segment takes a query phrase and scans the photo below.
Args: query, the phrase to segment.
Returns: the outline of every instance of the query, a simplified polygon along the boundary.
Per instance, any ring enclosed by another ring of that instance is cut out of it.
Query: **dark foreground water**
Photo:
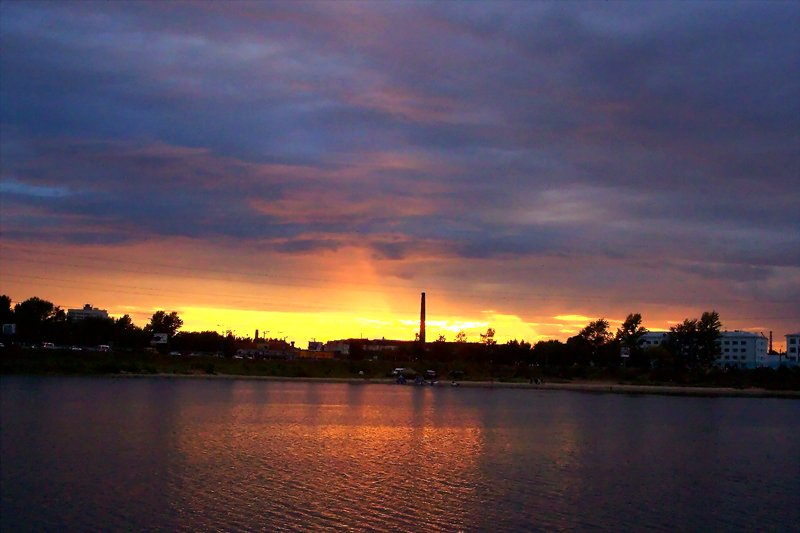
[[[544,530],[713,531],[798,530],[800,522],[800,404],[797,400],[636,396],[508,389],[416,388],[412,386],[291,383],[236,380],[34,378],[3,378],[2,383],[2,530],[98,531],[103,530],[224,530],[517,531]]]

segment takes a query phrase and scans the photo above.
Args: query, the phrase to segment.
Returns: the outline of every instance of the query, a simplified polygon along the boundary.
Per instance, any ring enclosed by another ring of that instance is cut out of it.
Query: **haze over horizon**
[[[144,324],[155,309],[177,310],[190,330],[234,330],[240,336],[260,332],[297,341],[364,336],[411,339],[417,330],[420,291],[428,296],[428,339],[496,328],[498,340],[568,338],[596,317],[610,318],[613,328],[629,313],[642,312],[646,328],[660,329],[715,308],[726,328],[775,333],[776,346],[800,327],[800,8],[797,2],[524,3],[332,2],[3,2],[0,8],[0,291],[19,301],[37,295],[65,308],[89,303]]]

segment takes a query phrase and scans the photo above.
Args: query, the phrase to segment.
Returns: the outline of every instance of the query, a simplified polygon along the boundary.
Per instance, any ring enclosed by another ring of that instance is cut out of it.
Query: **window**
[[[789,340],[789,344],[793,345],[797,343],[797,339],[795,338],[790,338]]]
[[[730,348],[725,348],[724,351],[726,353],[730,352]]]
[[[738,341],[734,340],[735,341],[731,341],[731,344],[736,345],[738,344]]]
[[[725,345],[729,345],[730,343],[731,342],[727,340],[725,341],[724,342]]]
[[[793,346],[789,348],[788,352],[791,353],[796,353],[797,350],[796,347]]]

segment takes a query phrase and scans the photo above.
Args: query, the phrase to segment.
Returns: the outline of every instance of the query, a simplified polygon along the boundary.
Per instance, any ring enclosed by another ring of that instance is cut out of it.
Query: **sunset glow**
[[[648,329],[662,329],[711,309],[719,311],[724,328],[773,333],[779,349],[786,334],[800,329],[800,234],[797,134],[800,130],[796,60],[800,47],[792,4],[653,4],[632,10],[628,4],[328,2],[292,3],[92,3],[4,2],[2,20],[2,162],[0,188],[0,292],[18,302],[36,295],[67,309],[89,303],[116,316],[128,314],[142,327],[156,309],[177,310],[187,330],[233,331],[238,336],[266,335],[297,342],[358,337],[412,340],[418,329],[420,291],[428,294],[428,341],[465,332],[472,342],[491,326],[498,341],[568,339],[594,318],[606,317],[614,330],[628,313],[640,312]]]

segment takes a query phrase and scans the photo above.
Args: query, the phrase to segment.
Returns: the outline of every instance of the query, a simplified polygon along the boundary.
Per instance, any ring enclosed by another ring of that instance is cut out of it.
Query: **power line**
[[[128,286],[98,282],[17,274],[13,274],[8,277],[35,280],[41,285],[46,286],[77,288],[83,288],[87,286],[96,287],[113,294],[125,294],[139,296],[161,296],[170,295],[174,297],[191,298],[219,298],[219,294],[204,293],[164,289],[156,289],[133,286]],[[300,304],[293,300],[270,297],[268,298],[262,297],[232,296],[225,294],[226,303],[243,303],[252,304],[256,303],[286,306],[301,310],[336,311],[337,309],[329,306],[304,302]],[[384,308],[359,305],[359,309],[365,310],[384,311]]]
[[[58,278],[14,274],[10,277],[38,280],[40,285],[62,288],[66,286],[70,288],[83,288],[87,285],[99,288],[111,294],[123,294],[139,296],[159,296],[170,295],[185,298],[210,298],[220,296],[216,294],[170,290],[153,289],[134,286]],[[248,311],[261,312],[339,312],[339,308],[305,302],[300,304],[295,300],[289,300],[278,298],[265,299],[260,297],[234,296],[226,295],[226,308],[235,303],[250,305],[255,303],[268,304],[272,307],[279,305],[280,309],[247,309]],[[793,320],[792,316],[776,315],[770,316],[737,316],[735,320]],[[359,311],[387,311],[384,307],[366,306],[359,304]],[[79,304],[72,307],[79,308]]]
[[[139,269],[116,268],[114,272],[124,272],[136,274],[147,274],[165,278],[168,274],[151,269],[157,267],[191,272],[193,278],[211,281],[230,281],[217,277],[203,276],[196,273],[202,272],[226,274],[241,277],[245,282],[253,283],[250,278],[265,278],[282,287],[286,286],[312,289],[320,286],[296,281],[313,281],[324,283],[335,283],[338,288],[347,287],[350,292],[383,293],[385,288],[394,288],[408,290],[408,284],[351,282],[313,277],[282,274],[278,276],[274,274],[194,267],[189,267],[160,263],[125,260],[94,256],[84,256],[77,259],[85,259],[92,264],[83,264],[74,262],[75,257],[71,254],[51,251],[34,251],[15,248],[24,253],[35,253],[37,257],[28,259],[20,257],[4,258],[7,262],[22,262],[60,266],[70,266],[78,268],[87,268],[96,267],[97,263],[128,264],[141,265],[149,268]],[[612,296],[561,296],[540,292],[508,292],[491,290],[492,301],[527,300],[533,299],[546,302],[567,302],[608,301],[610,297],[619,302],[633,302],[638,304],[659,305],[681,304],[690,305],[686,298],[660,298],[656,301],[634,295],[628,296],[616,294]],[[485,301],[487,296],[468,291],[454,289],[440,288],[436,291],[441,294],[457,295],[459,299]],[[726,297],[724,303],[752,303],[791,304],[790,300],[739,298]],[[71,258],[73,262],[54,262],[42,261],[40,254]],[[296,282],[290,284],[287,279]]]

